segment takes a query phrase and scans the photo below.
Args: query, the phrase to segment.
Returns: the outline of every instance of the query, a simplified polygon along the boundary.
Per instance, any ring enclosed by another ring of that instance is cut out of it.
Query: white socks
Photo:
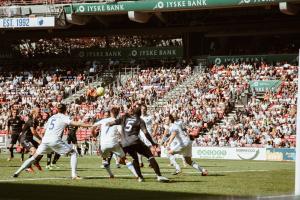
[[[181,171],[181,169],[178,163],[176,162],[175,157],[174,155],[169,155],[169,158],[174,167],[175,167],[176,171]]]
[[[26,169],[34,162],[35,158],[33,156],[31,157],[24,162],[21,166],[15,173],[15,174],[19,175],[22,171]]]
[[[76,172],[77,166],[77,153],[74,151],[71,155],[70,163],[71,167],[71,174],[72,178],[75,177],[77,177],[77,170]]]
[[[193,161],[191,166],[197,170],[201,172],[202,172],[203,168],[195,162]]]
[[[126,165],[128,168],[132,173],[135,177],[139,177],[138,176],[134,167],[132,163],[133,162],[129,162],[127,163],[126,164]]]

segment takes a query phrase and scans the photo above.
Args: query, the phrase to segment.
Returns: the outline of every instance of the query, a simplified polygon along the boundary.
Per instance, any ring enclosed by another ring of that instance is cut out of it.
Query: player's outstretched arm
[[[153,131],[152,135],[153,137],[157,135],[158,125],[157,123],[154,123],[153,127]]]
[[[173,132],[172,132],[171,136],[170,136],[166,146],[169,147],[170,145],[173,141],[177,133],[175,131]]]
[[[75,121],[71,121],[70,124],[70,125],[79,127],[83,127],[88,128],[93,126],[91,124],[87,124],[82,122]]]
[[[109,126],[120,125],[122,121],[122,120],[123,119],[119,118],[115,120],[107,123],[106,125]]]
[[[160,142],[160,145],[162,145],[166,146],[166,144],[169,138],[167,135],[168,135],[168,130],[164,130],[164,132],[162,138]]]
[[[96,130],[97,128],[101,126],[101,121],[97,122],[92,125],[92,127],[91,131],[93,136],[96,137],[99,135]]]

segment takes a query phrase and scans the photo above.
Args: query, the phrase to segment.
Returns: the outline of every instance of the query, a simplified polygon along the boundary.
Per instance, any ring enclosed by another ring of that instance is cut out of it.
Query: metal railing
[[[97,3],[106,2],[106,0],[0,0],[0,6],[4,6],[21,5],[40,5],[57,4],[65,4],[82,3]],[[116,3],[119,0],[115,0]]]

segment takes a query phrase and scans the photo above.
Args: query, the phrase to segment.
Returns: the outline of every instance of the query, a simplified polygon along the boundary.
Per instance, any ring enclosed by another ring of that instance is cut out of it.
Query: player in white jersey
[[[176,157],[177,159],[178,157],[182,159],[183,166],[186,167],[187,167],[187,164],[183,155],[179,155],[177,154],[176,156],[168,154],[167,155],[168,159],[169,157],[170,162],[170,166],[174,166],[174,162],[176,162],[176,167],[179,164],[176,161]],[[161,142],[160,140],[160,145],[162,145],[167,141],[170,136],[169,126],[165,124],[164,127],[164,132],[163,134]],[[177,143],[175,140],[171,145],[175,146]],[[176,175],[177,173],[176,171],[173,173],[172,174]],[[179,125],[176,120],[176,122],[175,123]]]
[[[151,115],[147,114],[147,107],[144,103],[142,106],[141,104],[141,119],[143,119],[145,123],[147,129],[150,135],[153,137],[153,136],[156,132],[157,128],[158,127],[156,123],[154,123],[153,118]],[[150,148],[152,146],[151,142],[147,139],[143,131],[141,130],[139,134],[139,136],[142,142],[144,142],[145,145]],[[143,167],[144,165],[142,159],[142,155],[138,154],[138,158],[140,167]]]
[[[123,163],[125,162],[129,170],[133,173],[135,177],[138,177],[134,167],[133,164],[126,159],[125,154],[122,148],[119,143],[120,133],[118,127],[118,125],[111,126],[107,126],[108,123],[116,120],[116,116],[117,117],[119,112],[119,108],[115,107],[113,107],[110,112],[110,117],[106,118],[103,119],[95,123],[92,130],[93,134],[96,128],[100,126],[101,126],[100,131],[100,140],[101,156],[102,154],[104,168],[106,169],[110,176],[110,178],[114,178],[114,176],[110,168],[110,164],[109,160],[112,155],[112,153],[119,157]]]
[[[183,155],[185,160],[187,164],[191,166],[200,172],[204,177],[208,174],[207,170],[203,168],[198,164],[191,159],[192,155],[192,142],[190,138],[187,134],[187,133],[182,130],[182,127],[175,123],[175,118],[171,115],[169,115],[166,119],[166,124],[170,126],[169,130],[170,136],[166,142],[166,147],[168,148],[168,152],[170,155],[170,159],[175,167],[176,169],[175,173],[172,173],[175,175],[181,172],[181,168],[180,167],[175,161],[175,154],[179,154]]]
[[[180,126],[182,130],[186,129],[184,128],[184,124],[182,120],[181,121],[178,115],[178,113],[174,115],[177,116],[175,118],[175,122],[174,123]],[[184,167],[187,167],[187,164],[185,160],[183,155],[179,155],[180,159],[182,159],[182,163]]]
[[[86,124],[79,122],[71,121],[69,116],[65,115],[67,109],[65,104],[58,104],[58,113],[49,118],[45,126],[45,133],[43,137],[40,145],[37,149],[34,155],[23,163],[21,167],[14,173],[13,177],[18,177],[21,172],[33,163],[38,156],[49,153],[54,151],[55,152],[62,155],[67,154],[71,155],[70,163],[71,165],[71,173],[72,179],[82,179],[77,176],[76,167],[77,169],[77,154],[75,150],[73,150],[72,146],[62,141],[62,135],[64,130],[68,125],[85,127],[91,127],[91,125]]]

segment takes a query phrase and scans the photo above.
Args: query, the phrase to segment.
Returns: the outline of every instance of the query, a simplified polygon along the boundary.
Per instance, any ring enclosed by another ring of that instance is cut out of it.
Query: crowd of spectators
[[[20,115],[27,116],[32,108],[37,106],[41,108],[41,111],[49,114],[54,110],[56,105],[73,92],[82,88],[85,86],[85,82],[89,77],[84,68],[76,69],[61,67],[55,67],[51,68],[42,66],[37,66],[33,67],[27,67],[26,69],[8,68],[3,68],[0,77],[0,128],[5,129],[6,121],[10,113],[9,110],[13,107],[17,108],[21,111]]]
[[[178,46],[182,46],[182,39],[168,39],[152,38],[140,36],[103,36],[101,37],[72,38],[63,38],[41,39],[37,40],[23,39],[17,44],[13,44],[13,49],[18,53],[25,57],[50,56],[64,56],[72,54],[72,50],[80,49],[99,48],[127,48],[150,47],[157,47]]]
[[[285,64],[268,65],[264,63],[244,64],[234,64],[214,66],[199,74],[194,84],[189,85],[175,97],[170,100],[162,107],[157,107],[148,111],[158,125],[158,131],[154,137],[156,141],[160,140],[165,129],[164,122],[164,117],[171,113],[175,113],[178,119],[189,132],[196,131],[202,133],[194,142],[194,146],[262,147],[295,147],[295,131],[297,79],[297,67]],[[69,104],[68,112],[71,116],[84,121],[94,122],[102,118],[106,110],[115,105],[121,105],[121,113],[126,112],[126,105],[135,100],[151,106],[154,101],[162,97],[167,92],[190,77],[192,73],[192,65],[184,63],[172,63],[167,66],[147,67],[143,68],[137,73],[127,77],[127,80],[122,83],[118,81],[107,87],[103,96],[92,95],[98,86],[94,88],[90,87],[87,92],[74,102]],[[82,71],[75,71],[64,69],[38,71],[28,70],[20,72],[12,71],[2,72],[0,79],[0,100],[1,106],[0,113],[0,128],[4,129],[10,106],[18,106],[22,111],[25,116],[33,106],[39,106],[43,112],[55,112],[55,106],[65,97],[68,92],[76,87],[83,87],[86,76]],[[277,90],[267,90],[264,94],[250,89],[250,80],[280,80],[281,84]],[[234,104],[244,91],[248,91],[249,99],[242,108],[236,110],[236,115],[230,119],[227,115],[234,110]],[[87,135],[91,134],[86,130],[82,129]]]
[[[219,68],[219,72],[225,74],[227,70],[234,74],[233,78],[236,80],[242,80],[245,84],[252,80],[281,80],[281,84],[277,91],[267,91],[260,97],[257,92],[253,91],[248,103],[236,112],[236,116],[232,118],[224,118],[224,123],[216,124],[210,129],[206,135],[202,135],[196,140],[195,145],[206,146],[219,146],[242,147],[265,147],[286,148],[295,147],[296,121],[296,103],[297,81],[297,67],[292,66],[287,64],[271,66],[264,64],[254,66],[250,65],[230,65],[225,68]]]

